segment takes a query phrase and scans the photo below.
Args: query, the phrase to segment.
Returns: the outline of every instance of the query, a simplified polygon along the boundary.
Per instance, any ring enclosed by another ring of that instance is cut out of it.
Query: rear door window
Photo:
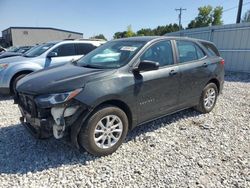
[[[85,55],[92,51],[92,50],[96,49],[96,46],[95,46],[91,44],[85,43],[81,43],[83,44],[76,44],[76,47],[77,55]]]
[[[192,42],[188,41],[177,41],[177,46],[179,57],[179,62],[182,63],[198,60],[204,58],[206,55],[200,47],[196,44]]]

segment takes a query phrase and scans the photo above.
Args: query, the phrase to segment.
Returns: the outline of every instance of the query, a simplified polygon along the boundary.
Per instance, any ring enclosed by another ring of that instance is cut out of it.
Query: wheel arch
[[[129,130],[131,130],[133,126],[133,117],[132,112],[130,108],[124,101],[117,99],[110,99],[112,100],[107,100],[102,102],[96,106],[94,107],[94,111],[95,110],[101,107],[109,105],[115,106],[119,108],[124,111],[127,116],[129,124]]]
[[[213,77],[210,81],[209,79],[209,83],[208,81],[206,85],[210,83],[214,83],[217,87],[219,93],[220,89],[220,83],[218,79],[214,78]]]
[[[12,89],[13,84],[15,79],[19,76],[23,74],[29,74],[35,71],[31,70],[21,70],[23,71],[16,72],[12,77],[9,83],[9,86],[11,93],[13,92]]]

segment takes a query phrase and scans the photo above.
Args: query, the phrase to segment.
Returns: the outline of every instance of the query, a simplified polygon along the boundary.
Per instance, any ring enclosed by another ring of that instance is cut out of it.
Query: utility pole
[[[188,9],[178,8],[180,9],[176,9],[174,10],[179,12],[179,30],[181,30],[181,28],[182,24],[181,26],[182,22],[181,24],[182,18],[182,12],[187,10]]]
[[[236,23],[240,23],[241,21],[241,17],[243,4],[243,0],[239,0],[238,12],[237,17]]]

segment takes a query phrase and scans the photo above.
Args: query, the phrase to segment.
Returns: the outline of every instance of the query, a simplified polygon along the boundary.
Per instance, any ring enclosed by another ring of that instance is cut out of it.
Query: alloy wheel
[[[108,149],[114,146],[119,140],[123,132],[123,124],[121,120],[118,116],[114,115],[110,115],[103,117],[97,124],[94,131],[94,139],[95,143],[99,148],[104,149]]]
[[[215,102],[216,98],[216,92],[214,88],[209,88],[206,92],[204,99],[204,105],[206,109],[208,109],[212,108]]]

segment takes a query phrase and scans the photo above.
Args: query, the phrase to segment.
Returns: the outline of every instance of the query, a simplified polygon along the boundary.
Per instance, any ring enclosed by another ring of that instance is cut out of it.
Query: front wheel
[[[90,153],[97,156],[103,156],[111,154],[116,151],[118,147],[122,144],[127,134],[128,130],[128,119],[124,111],[117,107],[113,106],[107,106],[99,109],[90,117],[86,123],[81,129],[79,136],[79,141],[80,145],[84,148]]]
[[[197,110],[202,113],[208,113],[212,111],[216,103],[218,95],[218,91],[217,87],[214,83],[210,83],[203,89],[202,94],[200,98],[199,103],[195,108]]]

